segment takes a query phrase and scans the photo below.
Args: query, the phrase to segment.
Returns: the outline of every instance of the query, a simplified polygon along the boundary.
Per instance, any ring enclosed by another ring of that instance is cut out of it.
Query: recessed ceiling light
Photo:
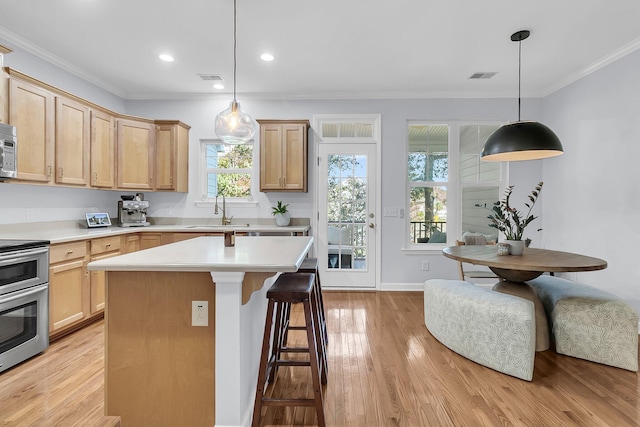
[[[220,83],[217,83],[213,85],[214,90],[215,89],[219,89],[218,90],[224,89],[224,85]]]
[[[159,59],[166,62],[173,62],[174,60],[174,59],[171,55],[167,54],[161,54],[160,56],[159,54]]]
[[[268,61],[266,62],[272,61],[274,60],[274,56],[272,54],[268,53],[265,53],[260,56],[260,58],[264,61]]]

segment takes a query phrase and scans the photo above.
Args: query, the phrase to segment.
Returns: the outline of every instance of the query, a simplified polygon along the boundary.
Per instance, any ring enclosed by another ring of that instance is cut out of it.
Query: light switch
[[[394,207],[385,207],[383,211],[383,216],[386,217],[397,217],[398,213],[398,209]]]

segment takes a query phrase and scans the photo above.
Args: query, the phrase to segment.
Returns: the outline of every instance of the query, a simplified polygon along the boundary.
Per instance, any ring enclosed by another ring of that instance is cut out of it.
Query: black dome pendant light
[[[518,121],[503,126],[496,130],[487,140],[482,150],[481,159],[485,161],[515,161],[540,159],[552,157],[563,154],[563,148],[559,139],[553,131],[543,124],[533,121],[520,121],[521,98],[520,93],[521,77],[521,41],[529,37],[531,31],[521,30],[511,35],[511,40],[519,43],[518,98]]]

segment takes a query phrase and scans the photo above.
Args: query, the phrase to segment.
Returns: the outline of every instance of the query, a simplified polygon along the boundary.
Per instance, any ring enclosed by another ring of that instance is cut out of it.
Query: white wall
[[[580,273],[574,276],[580,281],[607,290],[629,301],[636,311],[640,313],[640,264],[638,260],[640,233],[639,221],[640,207],[640,182],[637,177],[638,160],[640,155],[640,81],[637,74],[640,68],[640,50],[635,52],[559,91],[546,98],[543,103],[544,121],[559,135],[566,153],[558,158],[545,160],[543,164],[545,187],[543,210],[543,223],[546,247],[589,255],[604,259],[608,262],[608,268],[602,271]]]
[[[404,208],[406,180],[404,171],[406,167],[406,139],[407,119],[445,120],[468,119],[486,120],[497,119],[515,119],[517,105],[516,100],[454,99],[400,100],[320,100],[290,101],[244,100],[239,96],[243,109],[257,119],[312,119],[314,114],[382,114],[382,206]],[[186,197],[170,194],[157,193],[146,195],[159,216],[168,216],[167,209],[171,208],[171,216],[202,217],[203,208],[194,207],[194,202],[199,199],[197,170],[199,150],[198,146],[200,138],[214,138],[214,119],[216,114],[227,107],[228,101],[203,100],[171,101],[127,101],[127,113],[135,115],[165,119],[179,119],[192,126],[190,133],[190,192]],[[383,233],[381,253],[382,261],[381,282],[394,284],[421,283],[428,278],[457,278],[456,263],[443,257],[439,252],[428,254],[423,253],[407,254],[401,250],[404,246],[405,218],[381,218],[379,230]],[[307,194],[293,193],[256,193],[259,207],[248,209],[230,208],[230,214],[239,217],[269,216],[271,206],[279,199],[290,204],[293,217],[312,217],[313,195],[311,191]],[[535,164],[518,164],[513,166],[511,172],[512,182],[522,189],[523,201],[525,196],[541,178],[540,161]],[[539,118],[541,100],[523,100],[523,117]],[[314,189],[316,170],[314,161],[309,161],[309,188]],[[430,271],[421,271],[421,262],[426,259],[430,260]],[[310,159],[314,158],[314,140],[313,135],[310,139]]]
[[[405,207],[406,184],[404,171],[406,167],[406,120],[515,120],[517,112],[516,99],[330,100],[247,100],[240,95],[239,99],[244,109],[257,119],[312,119],[314,114],[382,114],[382,207]],[[192,126],[190,133],[190,193],[147,193],[145,198],[151,202],[150,216],[204,217],[212,214],[211,208],[197,208],[194,202],[199,199],[198,180],[199,139],[215,137],[213,126],[215,115],[227,107],[229,100],[213,100],[123,101],[71,75],[16,48],[14,53],[5,56],[5,64],[118,112],[156,119],[178,119]],[[57,220],[81,219],[85,211],[106,211],[115,217],[118,195],[128,192],[72,189],[11,184],[0,184],[0,224]],[[439,252],[408,254],[404,252],[405,219],[391,217],[380,219],[382,269],[381,282],[389,284],[420,284],[427,278],[457,278],[456,263],[443,257]],[[237,218],[268,217],[272,205],[279,200],[289,203],[294,217],[311,217],[314,193],[257,193],[258,206],[254,208],[231,207],[229,214]],[[511,182],[523,190],[523,197],[541,178],[541,161],[513,164],[510,172]],[[523,118],[540,119],[542,101],[535,99],[523,100]],[[315,185],[314,141],[313,130],[310,139],[309,188],[313,189]],[[426,259],[430,261],[430,271],[421,271],[421,262]]]

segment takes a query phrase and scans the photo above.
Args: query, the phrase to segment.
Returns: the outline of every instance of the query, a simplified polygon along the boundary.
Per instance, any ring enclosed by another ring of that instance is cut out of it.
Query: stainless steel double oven
[[[48,299],[49,259],[49,241],[4,240],[0,239],[0,373],[25,360],[44,351],[49,346],[49,303]]]

